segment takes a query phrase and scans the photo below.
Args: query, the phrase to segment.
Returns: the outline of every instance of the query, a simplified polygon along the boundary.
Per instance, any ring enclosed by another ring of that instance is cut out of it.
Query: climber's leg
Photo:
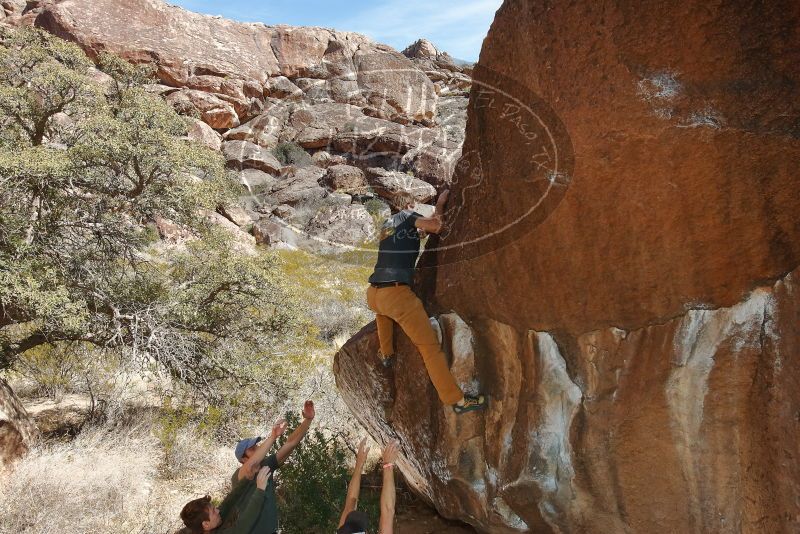
[[[449,369],[447,361],[436,334],[423,307],[422,303],[408,286],[399,286],[379,289],[376,304],[381,311],[398,323],[417,348],[422,357],[430,378],[443,404],[451,405],[463,400],[463,393],[455,381]]]
[[[389,317],[380,313],[377,308],[376,303],[376,298],[377,288],[370,286],[367,291],[367,299],[368,307],[376,313],[376,322],[381,354],[381,358],[386,359],[392,357],[394,352],[393,343],[393,335],[394,321]]]
[[[376,314],[376,323],[380,346],[381,355],[384,359],[392,357],[394,353],[393,342],[393,335],[394,321],[386,315]]]

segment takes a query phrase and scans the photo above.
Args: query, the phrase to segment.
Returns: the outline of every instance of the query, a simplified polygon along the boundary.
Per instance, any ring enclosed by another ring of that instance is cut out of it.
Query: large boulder
[[[316,165],[323,168],[328,168],[334,165],[342,165],[346,164],[347,159],[340,155],[333,155],[324,150],[319,150],[312,155],[312,162]]]
[[[291,129],[283,135],[305,148],[319,148],[328,147],[337,134],[363,115],[361,109],[350,104],[334,103],[318,103],[320,104],[298,106],[291,111],[287,126]]]
[[[247,168],[241,170],[238,174],[239,181],[248,191],[252,195],[256,195],[262,193],[271,191],[278,180],[275,176],[261,170],[251,168]]]
[[[374,326],[365,328],[336,355],[337,386],[355,415],[379,442],[398,437],[405,447],[399,466],[413,487],[444,515],[470,522],[482,532],[585,532],[800,532],[800,367],[797,363],[800,338],[800,227],[796,219],[800,206],[800,51],[794,28],[800,20],[797,3],[778,2],[752,9],[697,1],[674,3],[605,0],[547,4],[532,0],[507,0],[498,12],[475,68],[463,154],[454,174],[445,234],[428,240],[418,290],[431,312],[452,311],[464,325],[444,328],[445,345],[464,388],[477,386],[491,397],[487,411],[456,417],[438,402],[420,358],[405,336],[399,336],[394,375],[380,372]]]
[[[360,161],[367,166],[380,166],[412,171],[419,174],[418,177],[436,183],[449,182],[459,154],[459,144],[449,139],[447,131],[441,128],[431,128],[414,125],[404,125],[383,119],[363,115],[354,117],[335,133],[330,149],[349,154],[351,159]]]
[[[213,150],[218,151],[221,149],[222,137],[210,126],[201,120],[189,117],[189,125],[187,133],[187,137],[191,140],[203,145]]]
[[[433,199],[436,195],[436,189],[428,183],[402,172],[392,171],[388,171],[382,168],[376,167],[366,169],[366,176],[369,184],[378,195],[384,198],[398,209],[402,209],[406,207],[399,204],[397,198],[400,194],[406,193],[411,195],[416,202],[425,203]]]
[[[272,153],[268,150],[248,141],[227,141],[222,144],[222,151],[228,165],[229,166],[236,169],[254,169],[269,173],[276,173],[280,172],[282,165]]]
[[[11,463],[20,458],[32,445],[38,434],[37,429],[19,399],[6,381],[0,378],[0,468],[9,467]]]
[[[179,113],[199,116],[209,126],[216,129],[225,129],[238,126],[240,122],[239,117],[233,104],[213,94],[197,90],[182,90],[167,94],[166,99]]]
[[[262,218],[252,226],[252,233],[257,244],[266,246],[271,248],[290,249],[296,249],[301,238],[298,231],[289,225],[286,221],[279,218]]]
[[[327,95],[340,102],[358,101],[380,110],[381,117],[403,121],[426,121],[435,117],[436,95],[433,83],[405,56],[362,35],[314,27],[268,26],[260,23],[240,23],[222,18],[193,13],[158,0],[63,0],[44,3],[34,23],[59,36],[76,42],[92,57],[103,51],[114,52],[131,61],[154,63],[162,83],[178,87],[197,87],[228,98],[235,107],[240,101],[239,84],[246,97],[256,96],[255,85],[261,86],[262,96],[290,96],[296,91],[286,82],[303,78],[321,80]]]
[[[235,128],[228,130],[224,136],[226,140],[232,140],[249,141],[264,147],[273,148],[280,142],[282,132],[286,126],[292,107],[280,101],[271,101],[266,104],[266,109],[256,117]]]
[[[382,48],[377,51],[358,50],[353,59],[356,70],[356,82],[367,102],[375,108],[378,117],[393,120],[406,118],[418,122],[426,122],[434,119],[436,95],[432,82],[404,56],[388,48]]]
[[[264,86],[264,96],[282,99],[292,97],[297,97],[302,95],[303,91],[296,85],[284,76],[276,76],[268,79]]]
[[[208,75],[192,75],[187,80],[185,84],[187,88],[226,96],[235,100],[242,101],[246,101],[247,97],[245,94],[245,81],[240,79]],[[253,95],[252,90],[252,82],[248,82],[248,86],[251,96],[256,96],[261,97],[263,90],[260,84],[256,84],[257,94]]]
[[[209,223],[224,232],[228,237],[231,245],[238,251],[248,255],[256,255],[255,249],[256,241],[254,236],[241,229],[238,225],[228,218],[220,213],[207,211],[204,214]]]
[[[327,167],[327,172],[325,176],[325,182],[327,186],[336,191],[343,191],[349,193],[365,193],[368,187],[364,173],[361,169],[350,165],[342,164],[338,164]]]
[[[323,205],[314,215],[306,226],[306,232],[316,243],[317,248],[333,250],[363,245],[375,239],[375,224],[372,217],[363,205],[358,204]]]
[[[416,41],[407,47],[402,52],[402,54],[410,58],[427,59],[437,59],[440,54],[434,44],[428,40],[423,38]]]
[[[327,190],[319,183],[325,173],[325,170],[315,166],[310,166],[297,169],[286,176],[282,177],[273,187],[272,192],[268,195],[267,200],[273,205],[286,204],[292,206],[302,203],[313,203],[327,196]]]

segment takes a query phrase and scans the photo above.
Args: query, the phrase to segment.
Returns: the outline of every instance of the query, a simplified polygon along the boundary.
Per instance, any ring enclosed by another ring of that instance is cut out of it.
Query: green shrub
[[[312,534],[336,532],[352,471],[348,464],[354,456],[338,436],[326,436],[321,430],[312,430],[298,446],[281,469],[277,494],[281,517],[283,532],[287,534]],[[379,514],[378,500],[373,493],[363,491],[358,508],[369,514],[372,525],[377,525]],[[299,425],[299,417],[293,413],[287,413],[286,417],[290,428]],[[279,439],[279,446],[285,442],[286,434]]]
[[[113,56],[101,55],[99,65],[111,78],[107,87],[99,85],[88,73],[92,62],[79,47],[37,29],[0,29],[0,174],[3,180],[3,199],[0,203],[0,307],[6,312],[0,328],[0,369],[7,369],[28,350],[68,342],[92,344],[100,351],[113,351],[132,364],[192,385],[211,402],[226,397],[215,384],[253,385],[250,368],[259,366],[282,350],[280,341],[301,329],[291,289],[278,275],[278,265],[269,254],[249,255],[236,248],[228,235],[212,227],[201,214],[232,202],[240,190],[225,170],[223,157],[217,152],[185,139],[188,124],[166,102],[146,90],[152,72]],[[156,231],[147,227],[158,215],[201,237],[178,249],[152,247]],[[58,369],[51,390],[61,389],[69,376]]]
[[[176,405],[171,398],[165,398],[153,425],[152,433],[159,441],[163,455],[159,468],[162,478],[172,480],[180,478],[193,469],[198,456],[207,453],[213,443],[229,443],[235,440],[235,435],[231,432],[240,432],[242,426],[232,430],[243,418],[241,414],[238,418],[230,414],[224,407],[210,406],[202,407],[186,404]]]
[[[376,216],[380,216],[385,213],[388,209],[388,204],[376,197],[375,197],[368,200],[363,204],[368,213],[374,217]]]
[[[312,158],[305,149],[293,142],[281,142],[273,150],[274,155],[282,164],[286,165],[307,166],[312,164]]]

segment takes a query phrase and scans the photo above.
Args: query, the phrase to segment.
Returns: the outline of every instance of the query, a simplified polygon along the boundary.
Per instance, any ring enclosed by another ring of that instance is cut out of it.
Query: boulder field
[[[444,515],[470,523],[482,532],[593,533],[751,533],[800,531],[800,199],[800,10],[798,2],[747,3],[506,0],[496,15],[474,71],[463,154],[455,169],[446,233],[430,241],[420,263],[418,289],[432,314],[438,314],[454,374],[467,392],[481,390],[491,397],[487,411],[458,416],[439,403],[418,354],[403,335],[398,338],[396,370],[386,373],[378,363],[375,327],[370,324],[345,344],[334,360],[337,383],[352,411],[378,441],[399,437],[404,449],[400,468],[413,487]]]
[[[76,0],[40,0],[28,2],[4,2],[0,24],[15,26],[32,25],[78,44],[93,60],[110,51],[132,62],[153,65],[156,79],[145,88],[159,95],[190,123],[188,137],[223,154],[229,168],[237,171],[247,191],[243,201],[248,217],[222,215],[245,233],[257,234],[255,242],[269,246],[312,248],[321,243],[330,248],[361,246],[359,239],[370,239],[362,203],[376,196],[389,203],[404,187],[415,188],[424,203],[451,179],[463,140],[471,67],[458,62],[425,39],[416,40],[402,53],[359,34],[324,28],[235,22],[221,17],[198,14],[158,0],[100,0],[88,3]],[[331,178],[322,170],[332,165],[347,165],[353,177],[374,168],[381,176],[353,188],[338,169]],[[289,225],[292,232],[271,232],[266,240],[263,229]],[[109,83],[109,77],[96,69],[91,74],[100,84]],[[312,225],[308,214],[324,207]],[[231,228],[238,240],[253,241]],[[324,227],[327,221],[337,228],[334,232]],[[279,239],[291,235],[290,243]]]
[[[359,34],[314,27],[269,26],[259,23],[239,23],[222,18],[194,13],[156,0],[95,0],[88,2],[78,0],[44,1],[34,24],[54,34],[76,42],[91,56],[107,50],[135,62],[153,62],[157,67],[158,76],[166,85],[184,88],[191,100],[209,100],[208,93],[213,93],[224,103],[201,101],[202,109],[225,109],[224,102],[230,103],[228,121],[222,120],[223,111],[218,111],[214,122],[224,128],[238,126],[233,119],[236,115],[244,122],[251,99],[259,99],[264,93],[283,96],[293,93],[292,87],[320,84],[332,100],[369,106],[377,116],[420,122],[432,120],[435,114],[436,96],[433,82],[404,55],[384,45],[378,44]]]

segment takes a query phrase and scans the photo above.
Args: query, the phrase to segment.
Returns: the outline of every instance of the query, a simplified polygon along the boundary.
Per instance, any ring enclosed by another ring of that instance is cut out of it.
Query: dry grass
[[[181,527],[179,512],[187,501],[206,494],[219,499],[225,494],[230,475],[238,465],[232,453],[233,436],[225,443],[210,442],[208,437],[219,433],[198,431],[186,420],[167,424],[162,400],[174,388],[134,369],[103,367],[91,389],[100,398],[103,426],[89,426],[70,442],[50,442],[34,449],[7,474],[0,473],[0,534],[171,534]],[[349,336],[372,317],[366,306],[363,289],[370,270],[370,264],[296,252],[283,254],[285,273],[308,303],[308,316],[318,329],[313,340],[302,340],[303,360],[294,361],[288,354],[279,363],[286,368],[275,370],[274,376],[302,371],[303,377],[292,389],[290,397],[275,404],[268,414],[253,414],[251,432],[263,434],[277,416],[300,409],[303,399],[313,398],[317,405],[317,425],[327,434],[339,434],[354,443],[361,433],[337,392],[331,370],[331,355]],[[80,381],[66,389],[73,396],[88,397]],[[17,391],[27,392],[27,383],[17,376]],[[30,389],[31,394],[42,393],[36,388]],[[52,400],[47,404],[62,405]]]
[[[33,450],[0,480],[0,534],[87,534],[91,533],[122,534],[152,534],[171,533],[181,526],[178,514],[182,506],[189,500],[207,493],[219,496],[226,490],[226,483],[235,462],[229,448],[218,447],[198,439],[188,429],[177,436],[172,456],[166,458],[161,444],[146,423],[136,427],[120,428],[94,428],[84,431],[72,442],[47,445]],[[169,471],[179,475],[169,478],[163,476],[165,461],[171,463]]]

